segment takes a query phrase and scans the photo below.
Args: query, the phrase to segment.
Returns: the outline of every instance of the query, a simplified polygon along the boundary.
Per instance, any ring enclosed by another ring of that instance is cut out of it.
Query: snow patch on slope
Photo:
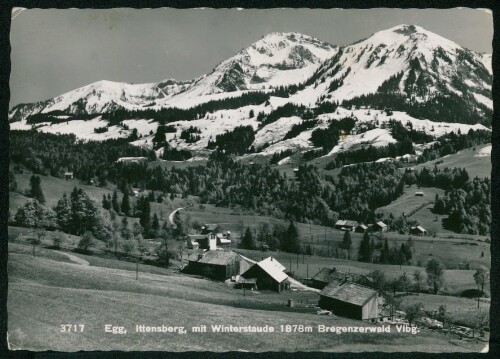
[[[379,147],[386,146],[391,143],[395,143],[397,142],[392,136],[389,130],[385,129],[375,129],[356,135],[348,135],[346,139],[339,141],[339,144],[332,149],[328,155],[331,155],[339,152],[343,152],[348,150],[352,147],[358,145],[370,145],[375,147]]]
[[[274,122],[270,124],[265,126],[256,133],[255,138],[253,145],[255,148],[259,148],[267,143],[272,144],[279,141],[283,139],[286,134],[294,125],[302,122],[302,118],[295,116],[291,117],[287,117],[281,118]]]
[[[492,145],[488,145],[480,149],[475,156],[476,157],[484,157],[491,156]]]
[[[488,98],[483,95],[475,93],[472,93],[477,102],[481,103],[488,107],[488,108],[493,109],[493,103],[492,99]]]

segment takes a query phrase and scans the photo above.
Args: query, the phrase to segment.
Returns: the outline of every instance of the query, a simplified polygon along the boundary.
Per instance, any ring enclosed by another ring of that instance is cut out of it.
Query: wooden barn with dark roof
[[[211,250],[213,251],[196,252],[188,257],[188,266],[185,270],[190,273],[202,275],[217,280],[225,280],[234,276],[240,274],[240,267],[241,257],[236,253],[231,251]]]
[[[322,289],[329,284],[334,282],[338,285],[346,281],[348,281],[370,287],[374,287],[373,281],[369,278],[363,275],[352,273],[347,273],[336,270],[336,268],[328,268],[324,267],[316,274],[311,278],[311,285],[313,288]]]
[[[320,294],[319,306],[324,309],[332,311],[334,315],[360,320],[367,320],[375,322],[379,320],[379,306],[383,300],[381,294],[375,289],[350,282],[346,282],[340,285],[334,282],[324,287]]]
[[[247,271],[242,274],[243,277],[248,279],[255,278],[256,282],[256,286],[258,290],[272,290],[278,292],[289,288],[288,276],[285,272],[286,268],[273,257],[269,257],[252,265]]]

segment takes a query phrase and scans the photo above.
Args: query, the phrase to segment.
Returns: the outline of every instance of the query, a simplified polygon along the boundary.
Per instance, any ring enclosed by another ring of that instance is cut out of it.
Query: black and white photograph
[[[193,8],[36,9],[14,8],[11,15],[8,196],[8,350],[75,352],[79,351],[250,352],[367,352],[488,353],[490,337],[490,306],[493,83],[492,61],[493,11],[479,8],[419,9],[289,9]]]

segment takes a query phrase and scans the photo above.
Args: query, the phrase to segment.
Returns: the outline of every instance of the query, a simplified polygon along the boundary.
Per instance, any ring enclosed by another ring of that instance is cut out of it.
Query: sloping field
[[[415,185],[409,187],[405,187],[404,194],[388,205],[381,207],[376,210],[377,213],[382,213],[387,216],[392,213],[394,217],[400,217],[403,213],[407,215],[415,211],[421,206],[430,202],[434,202],[436,193],[442,197],[445,191],[441,189],[432,187],[420,188]],[[423,192],[424,196],[415,196],[416,192]],[[431,213],[427,214],[434,219],[434,217]],[[413,217],[409,216],[412,220]]]
[[[78,179],[68,180],[50,176],[40,176],[41,180],[41,185],[46,201],[46,205],[49,207],[54,207],[65,192],[68,196],[75,187],[81,188],[93,197],[100,203],[102,199],[103,194],[112,194],[111,190],[98,187],[81,184]],[[18,193],[10,193],[9,197],[10,201],[9,208],[14,211],[24,203],[28,199]],[[16,180],[18,183],[18,190],[23,191],[29,189],[29,181],[32,174],[16,174]],[[121,201],[121,193],[118,193],[118,197]]]
[[[454,154],[443,157],[438,159],[414,166],[412,167],[417,170],[425,167],[432,169],[436,166],[440,169],[447,167],[450,168],[465,168],[471,178],[476,176],[481,177],[491,177],[491,156],[489,155],[488,148],[491,150],[491,144],[482,145],[462,150]]]
[[[272,297],[283,299],[283,294],[263,294],[266,300],[261,302],[255,292],[252,297],[242,297],[240,292],[215,282],[178,275],[158,275],[141,273],[139,282],[135,280],[135,273],[131,271],[81,265],[62,262],[40,257],[33,258],[25,254],[11,254],[9,261],[9,340],[12,349],[73,351],[78,350],[116,350],[225,351],[241,350],[248,351],[316,351],[361,350],[378,351],[478,351],[480,347],[465,347],[452,344],[446,337],[423,331],[415,335],[396,333],[394,326],[388,334],[344,333],[340,335],[329,333],[318,333],[316,329],[318,324],[330,326],[366,326],[366,323],[335,317],[328,317],[276,309]],[[212,333],[210,325],[260,326],[269,325],[275,328],[276,333]],[[169,333],[137,333],[135,325],[164,326],[185,326],[187,334]],[[300,324],[313,327],[313,333],[282,333],[279,326],[289,324]],[[83,332],[60,333],[61,324],[85,324]],[[124,327],[126,334],[105,333],[104,328],[107,324]],[[191,327],[205,324],[209,328],[206,333],[193,333]],[[255,302],[264,309],[247,308]],[[266,310],[265,302],[272,302]]]

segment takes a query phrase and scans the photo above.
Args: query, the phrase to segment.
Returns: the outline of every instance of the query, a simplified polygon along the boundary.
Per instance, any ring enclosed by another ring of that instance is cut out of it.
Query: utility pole
[[[136,280],[138,280],[138,266],[139,260],[140,259],[136,258]]]

